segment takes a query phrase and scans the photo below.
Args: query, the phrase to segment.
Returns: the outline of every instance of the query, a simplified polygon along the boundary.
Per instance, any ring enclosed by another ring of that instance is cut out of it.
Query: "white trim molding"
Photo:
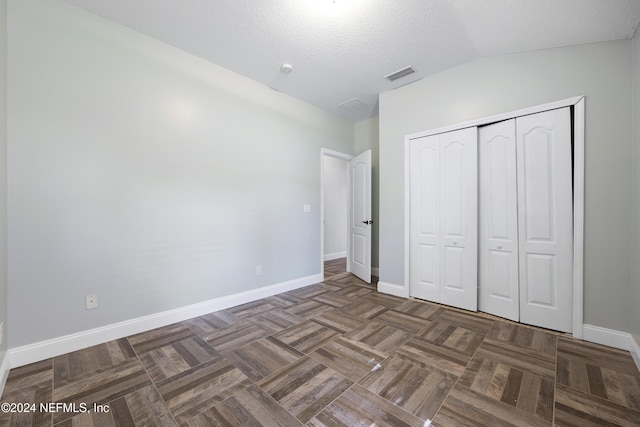
[[[629,350],[638,370],[640,371],[640,344],[636,338],[633,334],[631,334],[630,339],[630,341]]]
[[[0,363],[0,397],[2,394],[9,374],[10,368],[10,356],[8,351],[2,355],[2,360]]]
[[[573,171],[574,175],[573,204],[573,222],[574,226],[573,234],[573,336],[578,339],[582,339],[584,319],[584,189],[585,167],[585,100],[583,96],[574,105],[573,119],[574,117],[574,134]]]
[[[582,328],[582,334],[583,340],[616,348],[629,351],[631,344],[631,334],[619,331],[592,325],[584,324]]]
[[[404,286],[390,283],[381,281],[379,281],[377,285],[377,290],[378,292],[387,294],[403,298],[409,298],[408,289]]]
[[[347,252],[345,251],[340,251],[342,252],[337,252],[329,254],[325,254],[324,257],[324,261],[329,261],[341,258],[346,258],[347,254]]]
[[[10,349],[5,360],[9,359],[11,368],[14,368],[92,346],[164,326],[235,306],[321,282],[321,274],[316,274],[272,285],[217,298],[202,302],[113,324],[64,336]],[[6,362],[2,363],[3,368]]]

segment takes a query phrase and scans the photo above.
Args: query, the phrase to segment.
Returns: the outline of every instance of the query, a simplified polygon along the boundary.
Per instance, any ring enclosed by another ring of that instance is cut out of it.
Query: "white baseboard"
[[[378,292],[400,297],[403,298],[408,298],[408,290],[403,286],[381,281],[379,281],[377,287]]]
[[[11,349],[9,351],[10,366],[14,368],[106,342],[146,331],[206,314],[257,300],[317,283],[321,282],[321,274],[316,274],[272,285],[206,301],[105,326],[27,345]]]
[[[613,330],[592,325],[584,324],[583,327],[583,340],[616,348],[629,351],[631,342],[631,334],[624,332]]]
[[[630,346],[629,350],[638,370],[640,371],[640,344],[634,335],[630,335]]]
[[[324,257],[324,261],[330,261],[336,259],[342,258],[346,258],[347,256],[347,252],[345,251],[341,251],[343,252],[337,252],[329,254],[325,254]]]
[[[4,389],[9,373],[10,369],[10,356],[8,352],[3,352],[2,359],[0,363],[0,397],[3,393]]]

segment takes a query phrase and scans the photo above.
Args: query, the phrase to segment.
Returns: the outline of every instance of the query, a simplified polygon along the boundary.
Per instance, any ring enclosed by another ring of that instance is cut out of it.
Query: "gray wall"
[[[9,0],[8,178],[9,266],[9,344],[12,348],[273,284],[320,273],[320,148],[353,152],[354,124],[200,59],[57,0]],[[98,294],[99,308],[87,312],[84,299],[89,292]],[[311,213],[303,213],[303,204],[311,204]],[[262,265],[263,275],[255,276],[257,264]]]
[[[382,94],[380,98],[380,280],[398,285],[404,285],[404,135],[580,95],[586,95],[585,264],[585,323],[621,331],[630,331],[629,285],[631,278],[631,197],[631,41],[626,40],[483,58],[445,71],[399,89]]]
[[[379,187],[380,189],[379,178],[379,118],[375,117],[370,119],[364,120],[355,124],[355,129],[354,152],[356,155],[370,149],[372,150],[372,217],[374,221],[372,232],[372,267],[376,269],[379,265]]]
[[[632,42],[633,76],[633,92],[632,111],[633,117],[632,121],[633,125],[633,192],[632,196],[633,204],[633,216],[634,224],[632,263],[634,267],[631,285],[632,298],[631,299],[631,331],[639,348],[640,346],[640,31],[636,31],[636,35]]]
[[[323,162],[324,222],[324,253],[325,259],[335,259],[341,257],[346,257],[347,250],[348,203],[347,160],[324,155]]]
[[[7,104],[6,100],[7,78],[7,4],[6,0],[0,0],[0,321],[3,325],[0,334],[2,334],[2,343],[0,343],[0,363],[3,359],[7,349],[7,288],[7,165],[6,157],[7,143],[7,119],[6,108]]]

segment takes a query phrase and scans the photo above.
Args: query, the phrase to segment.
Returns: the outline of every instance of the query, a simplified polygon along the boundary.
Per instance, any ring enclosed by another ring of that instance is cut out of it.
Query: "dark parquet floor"
[[[324,282],[11,370],[1,402],[58,403],[109,407],[109,412],[91,410],[85,413],[56,412],[0,413],[1,426],[342,426],[572,426],[640,426],[640,375],[628,352],[579,341],[568,336],[416,300],[408,300],[382,294],[345,271],[344,259],[327,262]]]

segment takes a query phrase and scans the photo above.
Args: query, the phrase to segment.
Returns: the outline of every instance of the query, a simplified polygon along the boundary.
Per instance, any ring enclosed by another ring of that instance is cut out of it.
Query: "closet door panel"
[[[521,322],[567,332],[572,331],[572,294],[573,290],[572,263],[573,240],[572,231],[572,178],[570,113],[569,107],[516,118],[517,146],[519,249],[520,253],[520,316]]]
[[[477,310],[477,191],[477,128],[469,128],[442,134],[440,144],[441,184],[441,252],[441,302],[450,305],[470,310]]]
[[[410,247],[410,292],[411,296],[436,302],[440,302],[440,259],[439,253],[440,239],[440,149],[439,135],[419,139],[410,144]]]
[[[479,310],[517,321],[519,320],[518,236],[517,217],[516,152],[515,129],[515,119],[482,127],[478,129],[479,162]]]

